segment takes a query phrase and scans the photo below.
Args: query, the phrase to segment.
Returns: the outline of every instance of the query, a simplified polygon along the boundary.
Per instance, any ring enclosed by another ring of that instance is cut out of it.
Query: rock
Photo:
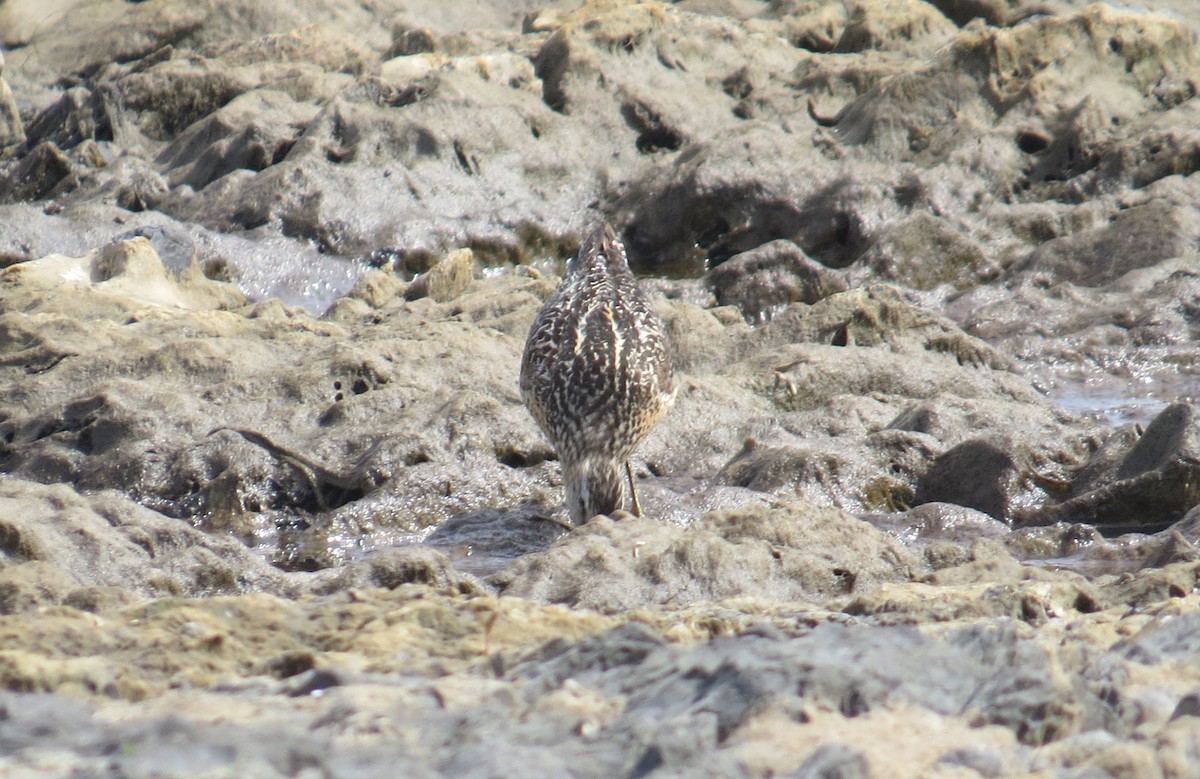
[[[388,60],[397,57],[405,57],[417,54],[433,52],[437,49],[438,44],[432,30],[428,28],[410,28],[405,23],[401,22],[393,25],[391,32],[392,43],[385,56]]]
[[[46,304],[46,310],[53,310],[68,287],[78,291],[97,310],[110,309],[132,311],[158,306],[198,310],[234,307],[244,302],[244,296],[231,286],[207,279],[193,261],[176,273],[170,275],[149,240],[139,236],[112,243],[83,257],[52,256],[14,265],[0,271],[0,285],[6,286],[11,300],[24,298],[26,305]]]
[[[850,290],[823,299],[810,310],[794,308],[781,314],[763,331],[766,339],[778,342],[806,341],[827,344],[840,348],[851,346],[867,347],[885,343],[898,350],[921,350],[949,355],[957,364],[1002,369],[1008,366],[1006,358],[982,341],[967,336],[951,321],[905,301],[899,289],[884,284]]]
[[[1181,615],[1168,623],[1155,624],[1124,642],[1122,649],[1125,655],[1147,664],[1157,664],[1167,662],[1195,651],[1197,628],[1200,618],[1194,613]]]
[[[948,19],[924,2],[906,1],[898,3],[859,5],[853,9],[839,38],[833,48],[834,52],[858,52],[870,49],[908,49],[914,40],[919,41],[918,50],[937,45],[951,36],[955,28]]]
[[[361,562],[351,563],[333,571],[326,572],[307,585],[309,590],[322,594],[364,587],[381,587],[392,589],[407,584],[427,585],[443,591],[454,591],[466,594],[483,593],[486,588],[472,577],[453,568],[445,556],[430,548],[410,546],[379,550],[370,554]]]
[[[0,570],[0,614],[12,614],[30,611],[63,602],[69,593],[76,589],[79,583],[58,567],[38,560],[28,560],[15,565],[9,565]],[[5,550],[7,558],[12,551],[18,559],[27,557],[26,551],[19,546],[26,540],[21,538],[19,533],[14,533],[11,525],[4,528],[8,544],[16,544],[15,548]]]
[[[999,289],[980,288],[957,298],[946,312],[969,332],[1014,355],[1048,395],[1062,405],[1116,427],[1147,422],[1166,405],[1158,398],[1186,397],[1185,378],[1196,373],[1185,350],[1168,366],[1163,362],[1161,350],[1193,337],[1194,328],[1185,311],[1200,279],[1190,269],[1196,261],[1190,256],[1164,261],[1150,269],[1136,270],[1105,286],[1086,291],[1066,282],[1040,287],[1036,279],[1023,274]],[[1127,375],[1147,376],[1146,392],[1130,391]],[[1038,335],[1030,334],[1031,322]],[[1028,360],[1035,353],[1044,356]]]
[[[1200,717],[1200,691],[1192,691],[1181,698],[1170,716],[1172,720],[1182,717]]]
[[[390,271],[370,271],[360,276],[349,296],[361,300],[371,307],[378,309],[401,296],[407,288],[406,284]]]
[[[68,182],[73,173],[73,165],[53,143],[45,142],[38,145],[24,157],[21,161],[8,175],[3,191],[5,200],[37,200],[47,197],[61,184]]]
[[[869,763],[863,754],[855,749],[839,745],[827,745],[818,749],[804,761],[798,769],[789,776],[795,779],[865,779],[870,776]]]
[[[474,267],[473,254],[470,249],[462,249],[451,253],[440,260],[425,273],[418,276],[406,290],[405,299],[414,300],[427,296],[438,302],[446,302],[456,297],[466,289],[473,279]]]
[[[30,143],[49,144],[62,149],[71,149],[88,140],[109,139],[113,135],[112,121],[106,114],[102,95],[83,87],[74,87],[63,92],[56,102],[45,108],[30,121],[26,131]]]
[[[1152,202],[1117,213],[1106,226],[1048,241],[1032,252],[1026,261],[1016,266],[1014,270],[1037,272],[1087,287],[1104,285],[1115,280],[1131,270],[1151,266],[1163,260],[1184,255],[1195,242],[1186,226],[1190,220],[1165,203]]]
[[[941,284],[948,284],[957,289],[973,288],[1000,275],[1000,269],[983,254],[976,244],[941,220],[926,213],[918,213],[896,225],[860,256],[856,264],[870,269],[869,277],[886,279],[913,289],[932,289]],[[852,277],[865,275],[860,271],[851,273]]]
[[[1010,516],[1010,508],[1021,485],[1020,468],[1012,456],[994,443],[986,440],[974,439],[962,443],[945,452],[936,459],[918,482],[915,499],[917,504],[939,502],[952,504],[981,511],[996,519],[1003,520]]]
[[[1078,488],[1073,484],[1073,496],[1061,502],[1028,512],[1019,518],[1022,525],[1035,525],[1063,521],[1092,523],[1112,534],[1135,531],[1156,531],[1172,524],[1200,502],[1200,494],[1197,490],[1197,427],[1192,406],[1186,403],[1175,403],[1163,410],[1139,437],[1128,436],[1114,437],[1100,451],[1096,460],[1081,472]]]
[[[892,513],[866,514],[861,518],[896,535],[907,543],[934,542],[949,542],[959,545],[966,546],[979,537],[997,539],[1009,536],[1007,525],[983,512],[953,503],[926,502],[903,512]]]
[[[751,251],[736,255],[710,271],[706,276],[706,283],[712,288],[719,305],[736,305],[748,320],[754,322],[769,319],[774,309],[793,302],[814,303],[836,292],[844,291],[846,284],[841,274],[828,269],[806,256],[802,250],[789,242],[780,240],[765,244]]]
[[[640,603],[689,603],[751,596],[806,600],[830,598],[870,589],[880,582],[907,578],[918,563],[908,552],[866,524],[842,513],[799,503],[785,504],[769,501],[707,516],[685,528],[650,521],[597,519],[559,541],[544,553],[523,557],[490,580],[505,594],[608,610],[629,609]]]
[[[672,354],[676,369],[691,374],[720,370],[721,366],[726,365],[737,340],[736,330],[740,329],[731,325],[744,325],[744,316],[739,309],[706,310],[694,305],[663,301],[656,306],[672,346]]]
[[[157,155],[155,162],[169,171],[167,181],[170,188],[185,186],[198,192],[224,176],[239,171],[261,171],[281,161],[299,140],[299,129],[312,120],[316,113],[315,108],[276,90],[260,89],[239,95],[204,118],[188,127]]]
[[[1043,13],[1044,5],[1039,2],[1029,2],[1023,0],[950,0],[932,0],[931,4],[959,26],[966,25],[974,19],[981,19],[992,26],[1011,26],[1031,16]]]
[[[48,486],[6,476],[0,482],[0,501],[8,506],[0,532],[3,542],[4,612],[11,613],[69,601],[85,605],[114,597],[101,595],[96,588],[117,588],[142,598],[170,596],[190,597],[257,590],[285,593],[293,589],[280,574],[234,539],[211,536],[135,504],[113,491],[85,497],[62,485]]]

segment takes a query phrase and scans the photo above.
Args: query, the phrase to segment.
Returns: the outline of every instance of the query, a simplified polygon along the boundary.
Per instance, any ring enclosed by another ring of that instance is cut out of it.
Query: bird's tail
[[[579,525],[599,514],[610,515],[624,505],[625,490],[621,464],[606,458],[589,458],[577,463],[563,463],[563,475],[567,506],[573,524]]]

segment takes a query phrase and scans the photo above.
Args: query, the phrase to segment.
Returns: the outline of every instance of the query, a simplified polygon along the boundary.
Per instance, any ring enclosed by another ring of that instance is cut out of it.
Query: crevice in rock
[[[560,30],[550,37],[534,57],[535,75],[542,81],[542,100],[552,110],[559,113],[566,113],[568,100],[563,84],[569,57],[569,47],[565,33]]]
[[[636,140],[636,147],[640,153],[647,154],[665,150],[670,151],[678,150],[683,141],[681,134],[664,123],[659,115],[643,104],[637,101],[628,101],[621,106],[621,115],[629,126],[639,133]]]

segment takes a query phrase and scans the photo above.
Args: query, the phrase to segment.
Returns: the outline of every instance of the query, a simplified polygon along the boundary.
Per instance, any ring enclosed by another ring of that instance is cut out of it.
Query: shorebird
[[[664,325],[638,285],[628,265],[624,247],[606,223],[589,235],[567,267],[566,275],[538,313],[527,338],[521,366],[520,389],[524,403],[557,452],[562,469],[566,502],[572,523],[578,525],[598,514],[610,515],[625,504],[625,490],[621,472],[622,465],[629,483],[632,513],[641,514],[628,460],[636,447],[672,405],[676,393]]]

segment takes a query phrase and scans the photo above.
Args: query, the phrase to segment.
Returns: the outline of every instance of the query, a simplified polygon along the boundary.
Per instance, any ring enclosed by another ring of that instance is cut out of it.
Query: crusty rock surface
[[[1131,9],[1073,2],[744,0],[501,2],[9,2],[0,3],[0,743],[0,775],[57,776],[1193,777],[1200,752],[1200,418],[1200,302],[1197,5],[1166,0]],[[632,461],[645,516],[601,517],[567,528],[557,458],[521,405],[515,382],[525,333],[583,231],[604,217],[620,232],[673,341],[679,397]]]

